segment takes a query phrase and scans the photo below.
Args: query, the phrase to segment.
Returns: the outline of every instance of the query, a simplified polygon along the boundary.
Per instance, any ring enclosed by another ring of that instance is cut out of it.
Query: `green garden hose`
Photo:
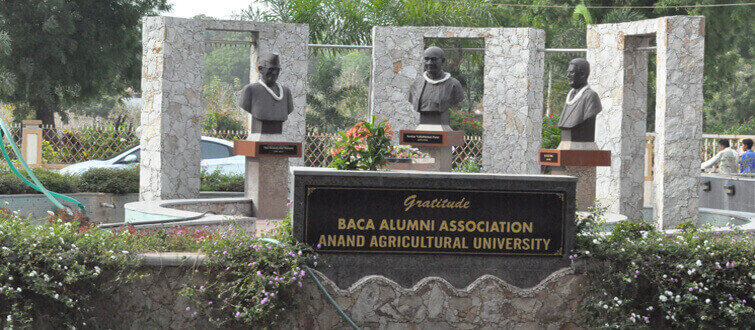
[[[64,209],[70,214],[71,214],[70,210],[60,203],[55,197],[59,198],[72,203],[79,207],[82,213],[86,214],[86,210],[85,206],[73,198],[47,190],[34,174],[24,159],[4,121],[0,118],[0,129],[2,129],[1,135],[6,138],[11,148],[14,152],[25,171],[34,182],[34,183],[31,182],[18,171],[9,156],[5,148],[5,144],[0,138],[0,150],[2,153],[12,172],[26,184],[32,188],[42,193],[59,209]]]

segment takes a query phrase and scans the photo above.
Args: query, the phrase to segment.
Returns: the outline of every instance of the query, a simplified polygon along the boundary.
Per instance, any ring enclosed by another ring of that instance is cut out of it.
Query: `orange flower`
[[[388,139],[392,139],[393,132],[392,127],[389,123],[386,123],[384,126],[385,131]]]
[[[360,143],[355,146],[355,149],[358,151],[362,150],[366,148],[366,145],[364,143]]]

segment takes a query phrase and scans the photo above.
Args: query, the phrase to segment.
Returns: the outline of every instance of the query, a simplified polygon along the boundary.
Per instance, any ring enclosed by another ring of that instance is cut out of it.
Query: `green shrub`
[[[454,109],[450,109],[450,125],[453,130],[460,131],[464,131],[464,134],[468,136],[482,136],[483,127],[481,122],[477,120],[477,117],[473,111],[460,110]]]
[[[578,253],[571,258],[587,257],[586,262],[595,265],[586,268],[587,282],[582,307],[583,324],[588,327],[635,328],[750,328],[755,326],[755,239],[753,235],[735,231],[723,234],[706,231],[686,225],[674,234],[668,234],[648,224],[626,222],[618,225],[609,236],[591,234],[578,236]]]
[[[60,174],[56,172],[47,170],[41,168],[31,169],[44,187],[51,191],[59,193],[73,193],[78,191],[77,185],[78,181],[77,177]],[[32,194],[41,193],[26,184],[20,179],[6,166],[2,166],[0,170],[0,194]],[[27,178],[31,182],[33,182],[22,168],[18,171]]]
[[[124,169],[91,169],[83,173],[80,177],[80,185],[79,190],[85,192],[98,192],[119,194],[134,193],[139,193],[139,167],[132,167]]]
[[[289,219],[270,233],[279,243],[258,238],[252,233],[232,226],[224,233],[211,233],[201,229],[179,227],[141,231],[129,226],[113,231],[101,230],[89,225],[83,226],[76,220],[69,222],[57,219],[39,223],[22,219],[4,209],[0,210],[0,328],[44,328],[53,326],[63,328],[101,328],[97,318],[93,317],[98,304],[107,303],[114,292],[130,292],[129,280],[137,277],[138,253],[161,251],[203,252],[207,255],[206,266],[197,271],[205,271],[209,279],[205,284],[184,287],[182,293],[195,302],[188,310],[197,310],[219,325],[232,328],[268,327],[280,321],[284,312],[297,304],[308,264],[316,259],[307,246],[293,242]]]
[[[81,227],[76,223],[66,223],[59,221],[34,225],[9,213],[7,209],[1,209],[0,214],[0,286],[0,328],[9,329],[14,327],[27,328],[37,328],[54,326],[59,328],[96,327],[94,299],[107,296],[115,288],[130,280],[138,262],[128,251],[127,237],[90,227]]]
[[[557,148],[561,141],[561,129],[557,126],[560,116],[561,115],[553,115],[553,114],[549,116],[543,115],[542,126],[542,131],[541,135],[542,139],[542,149],[553,149]]]
[[[240,192],[244,192],[244,175],[240,174],[236,175],[231,175],[223,174],[219,171],[217,171],[210,173],[202,171],[201,175],[200,188],[201,191],[217,191]]]
[[[118,194],[138,193],[140,176],[138,167],[122,169],[91,169],[80,175],[66,175],[40,168],[32,170],[45,187],[50,191],[62,194],[80,192],[98,192]],[[221,191],[244,192],[244,175],[226,175],[217,171],[209,174],[203,171],[201,175],[201,191]],[[13,174],[7,167],[0,167],[0,194],[36,194],[40,193],[27,185]],[[21,171],[22,175],[26,173]]]
[[[462,161],[457,168],[452,170],[453,172],[470,173],[477,173],[481,172],[481,165],[477,157],[465,157]]]

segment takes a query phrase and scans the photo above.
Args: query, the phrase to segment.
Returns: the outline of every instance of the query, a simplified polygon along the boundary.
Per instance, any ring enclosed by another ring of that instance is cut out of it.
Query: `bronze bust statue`
[[[260,56],[258,63],[258,69],[260,78],[258,82],[246,85],[242,90],[239,107],[252,114],[252,120],[251,133],[274,134],[282,134],[282,124],[286,121],[288,116],[293,110],[293,103],[292,94],[289,88],[280,85],[277,81],[281,68],[278,54],[272,53]]]
[[[454,78],[448,73],[443,71],[446,60],[442,49],[434,46],[428,48],[424,51],[422,60],[425,70],[422,75],[416,78],[409,91],[408,95],[408,99],[415,111],[420,112],[420,125],[419,129],[436,127],[436,130],[450,131],[449,107],[457,104],[463,100],[464,96],[462,87],[458,80]]]
[[[557,149],[598,149],[594,143],[595,137],[595,118],[598,113],[602,111],[602,107],[599,96],[595,91],[591,90],[587,82],[590,71],[589,63],[584,58],[576,58],[570,62],[567,73],[567,77],[569,84],[572,88],[567,95],[566,101],[558,125],[561,130],[561,143]]]

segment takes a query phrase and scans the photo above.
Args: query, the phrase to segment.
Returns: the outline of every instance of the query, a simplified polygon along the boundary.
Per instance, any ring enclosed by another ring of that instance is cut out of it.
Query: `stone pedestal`
[[[258,219],[281,219],[285,218],[287,210],[288,194],[288,175],[289,163],[287,158],[279,157],[246,157],[245,187],[244,185],[245,197],[253,200],[253,215]]]
[[[594,203],[596,195],[596,178],[597,168],[592,166],[564,166],[562,167],[554,167],[551,173],[558,175],[565,175],[577,177],[576,194],[576,199],[577,211],[587,211]]]
[[[458,146],[463,144],[464,140],[463,132],[459,131],[447,131],[443,130],[434,131],[417,129],[419,130],[400,130],[400,144],[405,145],[411,145],[418,148],[421,151],[428,154],[435,159],[435,166],[431,167],[430,171],[450,172],[452,168],[453,156],[451,146]]]
[[[610,166],[611,162],[611,152],[602,150],[592,150],[593,142],[589,145],[583,145],[575,144],[574,147],[584,147],[591,150],[549,149],[541,149],[539,152],[539,163],[542,165],[548,165],[553,166],[552,174],[573,176],[578,178],[576,190],[577,211],[587,211],[594,203],[596,195],[596,180],[597,166]],[[559,148],[570,145],[562,143]]]
[[[429,154],[431,158],[434,158],[435,160],[434,166],[431,166],[427,169],[430,171],[451,172],[452,168],[453,156],[452,151],[450,146],[416,146],[422,152]]]
[[[234,141],[234,154],[246,156],[245,187],[245,197],[253,200],[253,216],[259,219],[282,219],[286,217],[288,198],[289,166],[289,157],[301,157],[302,147],[301,143],[281,141],[280,136],[276,135],[271,139],[276,141],[242,140]],[[264,139],[265,135],[253,136],[251,138]]]

